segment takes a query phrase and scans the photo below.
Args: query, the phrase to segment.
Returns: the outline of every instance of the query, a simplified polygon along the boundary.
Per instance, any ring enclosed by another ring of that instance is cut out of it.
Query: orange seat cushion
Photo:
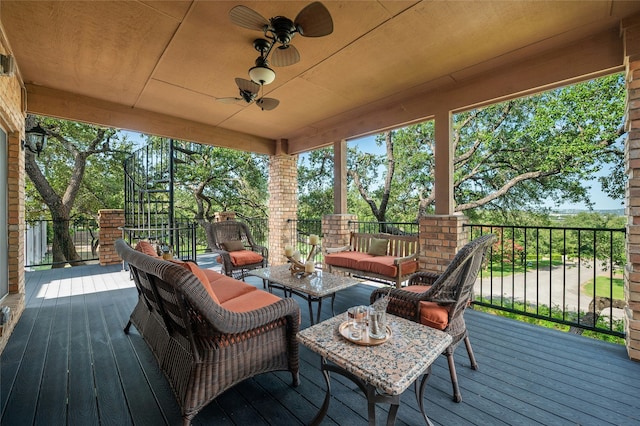
[[[222,303],[222,305],[225,309],[236,312],[246,312],[261,308],[277,302],[282,299],[281,298],[265,291],[255,289],[257,291],[250,292],[234,298]]]
[[[235,266],[240,266],[253,264],[258,263],[263,261],[263,256],[253,251],[249,250],[241,250],[239,251],[234,251],[229,253],[231,258],[231,263]]]
[[[420,323],[439,330],[443,330],[447,327],[448,323],[449,307],[439,305],[435,302],[427,301],[420,301]]]
[[[394,263],[395,257],[391,256],[371,256],[357,262],[355,269],[374,273],[393,278],[397,276],[398,272],[398,268]],[[407,261],[402,264],[402,269],[403,275],[414,273],[418,268],[418,261]]]
[[[147,241],[139,241],[136,245],[135,250],[151,256],[154,257],[158,258],[159,257],[156,250],[153,246],[152,244]]]
[[[403,287],[402,290],[409,291],[415,293],[423,293],[432,287],[429,285],[408,285],[410,286]]]
[[[325,263],[332,266],[349,268],[352,269],[357,269],[356,266],[358,262],[364,259],[372,258],[372,256],[368,254],[355,251],[344,251],[346,252],[333,253],[325,255],[324,259]]]
[[[211,287],[221,304],[223,304],[229,300],[257,290],[254,286],[219,273],[213,270],[205,269],[204,272],[208,277]]]

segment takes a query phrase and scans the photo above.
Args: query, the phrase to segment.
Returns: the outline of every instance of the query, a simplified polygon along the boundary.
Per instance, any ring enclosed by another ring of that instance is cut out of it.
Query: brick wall
[[[420,219],[419,226],[419,237],[420,249],[419,264],[421,270],[429,271],[439,273],[443,272],[451,261],[460,248],[464,246],[468,241],[468,231],[462,226],[467,223],[467,218],[461,214],[454,214],[452,215],[438,215],[428,216]]]
[[[296,243],[290,240],[289,226],[288,219],[297,219],[297,156],[281,155],[270,156],[269,177],[269,241],[268,245],[269,253],[269,262],[272,266],[286,263],[283,246]]]
[[[25,193],[25,160],[20,141],[24,138],[25,114],[23,106],[25,102],[19,78],[16,73],[14,76],[0,76],[0,126],[8,137],[7,164],[0,165],[7,168],[8,176],[7,186],[8,194],[8,287],[9,293],[2,301],[1,306],[8,306],[11,310],[9,321],[0,328],[0,353],[3,349],[24,309],[25,297],[24,251],[25,211],[24,207]],[[7,54],[7,49],[0,42],[0,53]],[[0,41],[4,39],[4,35],[0,33]]]
[[[115,241],[123,236],[123,232],[121,228],[125,225],[125,221],[124,210],[120,209],[103,209],[99,211],[100,242],[99,257],[99,261],[102,266],[119,263],[122,261],[115,249]]]
[[[627,167],[626,171],[628,178],[626,189],[627,241],[626,249],[627,263],[625,268],[624,291],[627,304],[625,311],[625,326],[627,351],[630,358],[636,360],[640,360],[640,60],[627,62],[627,101],[626,122],[627,138],[625,146],[625,154]]]

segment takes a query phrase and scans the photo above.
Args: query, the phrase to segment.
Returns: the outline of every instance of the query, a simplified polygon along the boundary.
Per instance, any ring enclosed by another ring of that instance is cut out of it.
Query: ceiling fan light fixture
[[[251,80],[261,85],[271,84],[275,79],[276,74],[274,70],[265,65],[257,65],[249,69],[249,75]]]

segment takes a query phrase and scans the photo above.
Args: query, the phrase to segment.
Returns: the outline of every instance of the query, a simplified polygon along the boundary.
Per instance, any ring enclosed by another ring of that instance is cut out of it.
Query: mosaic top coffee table
[[[375,426],[375,403],[390,403],[387,425],[394,424],[400,401],[400,396],[411,384],[415,382],[417,402],[426,424],[431,424],[424,410],[423,399],[425,386],[430,373],[431,365],[452,341],[451,336],[443,332],[387,313],[387,320],[391,334],[387,341],[379,345],[373,346],[359,345],[348,340],[340,334],[339,327],[346,319],[346,315],[337,316],[300,331],[297,340],[321,356],[321,367],[325,380],[327,389],[323,405],[310,424],[318,425],[327,413],[331,395],[329,372],[335,372],[353,381],[367,395],[369,424]],[[417,380],[422,376],[419,385]]]
[[[305,277],[301,277],[290,272],[288,263],[283,265],[273,266],[249,271],[248,275],[256,276],[266,280],[269,289],[276,288],[281,289],[285,292],[285,297],[295,294],[306,299],[308,303],[311,324],[319,322],[320,318],[323,298],[331,297],[331,302],[332,314],[335,315],[334,310],[335,294],[339,291],[360,283],[360,281],[351,277],[341,276],[323,271],[316,271],[310,275]],[[312,302],[318,302],[318,307],[316,317],[314,322]]]

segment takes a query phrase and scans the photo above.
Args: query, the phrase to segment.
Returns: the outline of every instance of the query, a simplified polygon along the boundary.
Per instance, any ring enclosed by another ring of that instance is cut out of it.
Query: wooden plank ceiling
[[[333,18],[334,32],[329,36],[314,38],[296,35],[292,42],[300,53],[301,61],[288,67],[275,67],[276,81],[264,87],[264,95],[281,100],[273,111],[262,111],[257,106],[222,103],[215,99],[239,95],[233,79],[246,77],[258,54],[251,44],[262,33],[232,25],[228,15],[231,8],[241,3],[265,17],[284,16],[293,19],[309,2],[287,1],[36,1],[3,0],[0,4],[0,22],[27,90],[27,108],[30,112],[107,125],[188,140],[272,154],[281,145],[285,152],[297,153],[351,137],[428,118],[443,108],[454,110],[622,69],[623,61],[620,20],[640,12],[640,2],[610,1],[323,1]]]

